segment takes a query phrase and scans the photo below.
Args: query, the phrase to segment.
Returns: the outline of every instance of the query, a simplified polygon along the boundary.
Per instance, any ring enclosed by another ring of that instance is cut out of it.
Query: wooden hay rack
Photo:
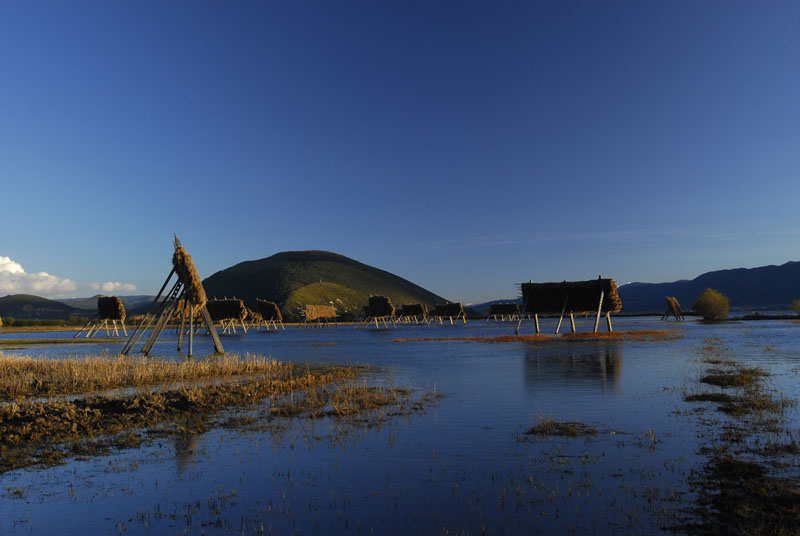
[[[85,338],[93,338],[101,329],[105,328],[107,336],[110,336],[109,320],[112,323],[114,336],[119,336],[119,332],[117,322],[119,322],[125,337],[129,336],[125,326],[126,313],[124,305],[118,296],[98,296],[98,311],[97,315],[75,334],[73,338],[77,338],[82,333],[86,331]]]
[[[522,314],[520,304],[514,303],[496,303],[490,305],[490,309],[487,318],[487,322],[490,320],[505,322],[507,321],[512,322],[520,319]]]
[[[383,296],[369,296],[368,304],[364,308],[364,320],[360,323],[360,327],[366,328],[374,323],[376,328],[380,328],[380,322],[384,327],[388,329],[390,321],[395,328],[396,326],[396,310],[390,298]]]
[[[674,317],[676,321],[680,321],[684,320],[684,316],[682,308],[679,302],[676,297],[672,296],[666,296],[665,299],[667,305],[665,313],[662,315],[661,320],[667,320],[670,316]]]
[[[206,305],[212,321],[219,324],[222,329],[222,334],[236,334],[236,323],[238,322],[245,334],[247,333],[247,327],[245,321],[248,317],[248,311],[243,301],[235,298],[230,299],[226,298],[220,300],[216,299],[208,301]]]
[[[285,330],[282,320],[283,320],[281,311],[276,303],[258,298],[256,301],[260,312],[260,320],[259,325],[263,324],[269,332],[271,326],[277,331],[279,325],[282,330]]]
[[[321,327],[329,326],[331,322],[338,326],[336,308],[332,305],[316,305],[306,304],[302,312],[302,315],[306,326]]]
[[[404,304],[401,308],[400,313],[397,319],[397,323],[412,324],[410,323],[418,324],[422,323],[429,324],[430,320],[428,308],[425,304]]]
[[[187,356],[191,357],[193,352],[194,318],[198,315],[205,325],[212,342],[215,353],[224,354],[224,349],[206,306],[207,300],[201,280],[190,255],[185,250],[175,235],[172,261],[173,267],[148,310],[131,335],[121,353],[126,356],[136,345],[148,329],[152,329],[141,350],[145,356],[149,355],[153,347],[177,309],[181,311],[181,321],[177,349],[181,350],[185,324],[188,319],[188,334],[189,342]],[[174,275],[178,277],[165,294],[165,292]]]
[[[536,283],[532,281],[521,284],[523,303],[522,314],[534,314],[536,333],[540,333],[538,314],[559,314],[559,318],[555,333],[559,332],[565,313],[569,313],[572,332],[576,332],[574,314],[596,314],[593,332],[597,332],[601,315],[605,313],[608,331],[613,331],[610,313],[621,311],[622,303],[619,297],[616,284],[613,279],[599,278],[595,280],[577,281],[565,281],[558,283]],[[519,333],[522,317],[517,324],[516,333]]]
[[[433,314],[434,320],[438,320],[439,324],[442,325],[445,318],[449,318],[450,325],[454,325],[460,318],[466,326],[466,316],[461,302],[456,303],[436,304]]]

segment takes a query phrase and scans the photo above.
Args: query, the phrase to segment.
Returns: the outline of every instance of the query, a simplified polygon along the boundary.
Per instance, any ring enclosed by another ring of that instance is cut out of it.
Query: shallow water
[[[694,497],[685,480],[704,459],[698,455],[701,432],[682,397],[698,389],[701,348],[712,338],[719,338],[730,356],[771,371],[770,383],[791,398],[798,398],[797,376],[800,369],[799,324],[771,321],[713,325],[627,318],[615,321],[615,330],[680,328],[682,336],[676,340],[654,341],[542,343],[394,342],[396,338],[506,335],[514,332],[513,324],[472,322],[465,326],[404,326],[388,330],[356,330],[351,326],[250,333],[222,337],[228,353],[256,353],[291,362],[364,363],[378,367],[374,380],[441,392],[445,398],[424,413],[398,418],[371,429],[329,421],[287,421],[264,431],[246,432],[222,429],[54,468],[10,472],[1,476],[0,534],[84,533],[87,527],[103,531],[159,534],[243,532],[306,533],[481,533],[653,533],[675,523],[675,513],[691,505]],[[600,433],[593,438],[532,440],[521,433],[543,416],[594,425]],[[3,353],[57,358],[67,355],[117,353],[124,343],[115,344],[35,346]],[[175,333],[166,333],[153,352],[163,358],[178,359]],[[3,339],[67,337],[71,334],[0,334]],[[207,337],[196,337],[195,356],[211,351]],[[792,430],[798,429],[796,408],[787,415]],[[592,329],[589,319],[578,320],[578,331]],[[543,332],[554,331],[556,321],[542,321]]]

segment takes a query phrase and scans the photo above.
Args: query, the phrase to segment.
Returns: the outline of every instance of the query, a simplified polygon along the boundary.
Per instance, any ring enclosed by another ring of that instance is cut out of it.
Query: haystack
[[[115,320],[124,321],[126,318],[126,312],[123,304],[121,300],[118,296],[98,296],[98,315],[101,320]]]
[[[520,314],[520,305],[516,303],[496,303],[490,305],[489,316],[512,316]]]
[[[304,314],[306,322],[322,320],[331,320],[335,319],[337,315],[335,307],[332,305],[305,305]]]
[[[182,246],[176,240],[175,249],[172,260],[173,265],[177,274],[185,286],[185,290],[190,302],[196,309],[200,309],[206,304],[207,300],[206,294],[202,284],[202,281],[196,269],[191,257]]]
[[[670,316],[674,316],[676,320],[682,320],[684,317],[681,306],[676,297],[672,296],[665,296],[667,307],[665,312],[663,316],[662,315],[662,320],[666,320]]]
[[[400,315],[406,317],[420,317],[425,318],[428,314],[428,310],[426,305],[422,304],[402,304]]]
[[[455,317],[464,316],[465,314],[461,301],[456,303],[436,304],[434,312],[434,316],[441,317]]]
[[[369,299],[369,305],[365,307],[365,313],[367,317],[381,318],[382,317],[395,317],[395,308],[390,298],[383,296],[371,296]]]
[[[269,321],[282,321],[282,315],[280,309],[276,303],[269,301],[260,299],[257,299],[257,303],[260,313],[264,320]]]
[[[224,299],[222,300],[211,300],[207,301],[206,306],[213,321],[234,320],[243,320],[247,318],[247,309],[241,299]]]
[[[614,280],[600,278],[595,280],[581,281],[565,281],[558,283],[523,283],[521,287],[525,313],[546,314],[557,314],[563,311],[575,313],[588,313],[597,312],[601,293],[603,292],[602,312],[618,312],[622,306]]]

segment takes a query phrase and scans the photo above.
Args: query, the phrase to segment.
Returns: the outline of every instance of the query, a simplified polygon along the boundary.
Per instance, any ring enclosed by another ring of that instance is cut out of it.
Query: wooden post
[[[608,327],[608,331],[611,332],[613,331],[610,315],[610,311],[609,310],[606,314],[607,325]]]
[[[570,312],[570,318],[572,334],[576,332],[576,330],[573,312]]]
[[[189,346],[187,356],[191,359],[193,352],[193,331],[194,333],[193,324],[193,305],[189,312]]]
[[[181,319],[178,337],[177,351],[181,351],[182,341],[184,332],[185,324],[185,316],[186,318],[185,312],[187,301],[184,301],[181,310]]]
[[[598,329],[604,296],[604,292],[605,291],[601,290],[598,308],[594,328],[594,330],[595,334],[598,330]]]
[[[535,326],[536,330],[536,334],[539,334],[540,332],[540,328],[539,324],[538,313],[536,313],[535,315],[534,313]],[[521,317],[520,320],[521,322]]]
[[[201,316],[206,324],[207,328],[212,340],[216,353],[223,354],[225,353],[224,349],[208,312],[206,307],[204,305],[200,312]]]
[[[567,304],[568,300],[568,296],[565,296],[565,299],[562,308],[561,315],[560,315],[556,330],[555,329],[555,334],[558,334],[562,323]]]

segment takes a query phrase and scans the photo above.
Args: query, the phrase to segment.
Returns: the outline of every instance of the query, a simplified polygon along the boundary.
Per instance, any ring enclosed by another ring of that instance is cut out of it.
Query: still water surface
[[[507,335],[514,332],[511,324],[472,322],[465,326],[405,326],[387,330],[356,330],[351,326],[250,333],[222,337],[227,353],[268,355],[280,361],[367,364],[378,368],[373,381],[441,392],[445,397],[422,414],[400,417],[376,427],[337,424],[331,421],[286,421],[257,432],[220,429],[54,468],[11,472],[0,476],[0,534],[84,534],[87,528],[105,533],[162,534],[197,533],[352,534],[453,534],[654,533],[674,524],[695,499],[686,481],[704,460],[698,453],[703,433],[682,396],[699,390],[702,347],[716,338],[730,357],[770,370],[769,383],[791,398],[798,398],[800,324],[772,321],[709,325],[691,321],[678,324],[648,319],[619,319],[615,330],[680,328],[682,336],[676,340],[654,341],[544,343],[394,342],[397,338]],[[543,417],[594,425],[600,433],[592,438],[531,440],[523,431]],[[123,342],[110,345],[55,345],[4,351],[8,355],[40,355],[44,358],[118,352]],[[153,350],[161,358],[178,359],[175,333],[166,334]],[[211,348],[206,337],[196,337],[195,355],[207,354]],[[60,337],[65,334],[0,334],[0,338]],[[798,416],[794,409],[788,415],[790,429],[797,430]],[[578,331],[591,330],[589,321],[578,321]],[[543,332],[556,326],[543,321]]]

